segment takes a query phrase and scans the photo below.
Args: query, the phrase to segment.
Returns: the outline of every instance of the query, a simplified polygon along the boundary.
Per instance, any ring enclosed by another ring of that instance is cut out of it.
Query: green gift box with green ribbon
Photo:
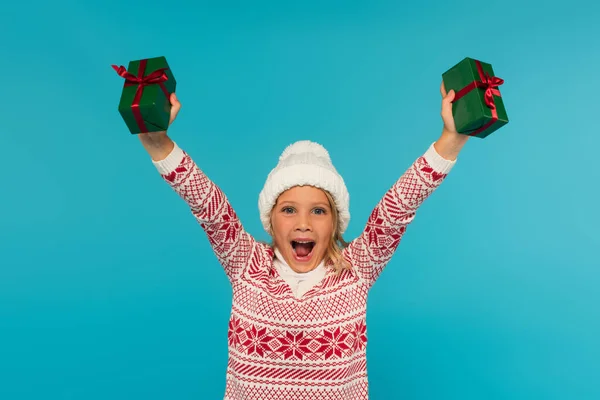
[[[119,104],[118,110],[126,124],[132,134],[161,131],[166,131],[169,125],[171,108],[170,95],[176,88],[176,80],[164,56],[130,61],[128,67],[112,65],[117,74],[125,79]]]
[[[491,64],[467,57],[441,75],[446,91],[455,90],[455,96],[452,107],[456,128],[459,133],[480,138],[484,138],[508,123],[508,117],[502,97],[498,87],[504,83],[503,79],[496,77]]]

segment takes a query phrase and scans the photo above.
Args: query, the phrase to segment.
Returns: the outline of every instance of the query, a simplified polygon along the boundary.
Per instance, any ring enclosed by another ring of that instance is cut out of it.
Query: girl
[[[284,150],[278,163],[268,176],[258,202],[262,224],[273,240],[273,245],[257,242],[243,227],[225,196],[184,151],[163,132],[140,134],[140,139],[161,176],[186,203],[204,231],[232,286],[233,299],[228,332],[229,359],[226,374],[225,400],[270,400],[293,399],[330,400],[368,400],[368,383],[366,367],[366,307],[369,290],[391,258],[420,205],[443,182],[468,138],[456,132],[452,112],[453,91],[447,93],[441,84],[443,133],[404,173],[387,192],[373,210],[361,235],[349,243],[345,243],[342,236],[349,223],[349,196],[343,180],[334,167],[326,150],[318,144],[307,141],[296,142]],[[180,110],[181,104],[172,94],[171,124]]]

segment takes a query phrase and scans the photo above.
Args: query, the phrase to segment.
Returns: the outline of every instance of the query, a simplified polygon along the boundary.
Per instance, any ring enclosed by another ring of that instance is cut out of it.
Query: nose
[[[303,213],[299,213],[296,226],[296,230],[303,232],[312,230],[311,229],[310,216],[307,215]]]

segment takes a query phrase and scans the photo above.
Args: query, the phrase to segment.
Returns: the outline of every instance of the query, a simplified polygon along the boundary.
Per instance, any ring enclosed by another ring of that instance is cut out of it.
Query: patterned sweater
[[[431,145],[390,188],[373,210],[362,233],[344,249],[343,255],[354,267],[337,276],[331,271],[318,283],[301,296],[295,298],[290,287],[273,266],[274,249],[255,240],[245,229],[220,188],[205,175],[188,154],[176,145],[166,159],[154,163],[161,176],[186,203],[204,231],[232,287],[233,298],[228,333],[228,364],[226,375],[225,400],[368,400],[368,383],[366,363],[367,330],[366,325],[366,305],[369,291],[394,253],[419,206],[443,181],[455,162],[443,159]]]

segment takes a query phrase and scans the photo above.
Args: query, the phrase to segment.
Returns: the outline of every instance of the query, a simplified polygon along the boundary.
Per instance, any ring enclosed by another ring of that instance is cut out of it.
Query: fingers
[[[442,100],[442,116],[446,117],[452,115],[452,102],[455,96],[455,93],[452,89],[451,91],[447,93],[445,97]]]
[[[451,106],[452,101],[454,100],[455,94],[454,90],[450,90],[447,94],[445,94],[442,100],[443,103]]]
[[[181,108],[181,105],[177,97],[176,93],[172,93],[170,97],[170,102],[173,107]]]
[[[440,87],[440,92],[442,95],[441,116],[443,120],[445,130],[452,132],[455,131],[454,119],[453,116],[452,103],[455,97],[455,91],[453,90],[446,92],[443,82]]]
[[[171,106],[171,114],[170,123],[172,123],[175,119],[181,108],[181,104],[177,98],[176,94],[172,93],[170,97]]]

